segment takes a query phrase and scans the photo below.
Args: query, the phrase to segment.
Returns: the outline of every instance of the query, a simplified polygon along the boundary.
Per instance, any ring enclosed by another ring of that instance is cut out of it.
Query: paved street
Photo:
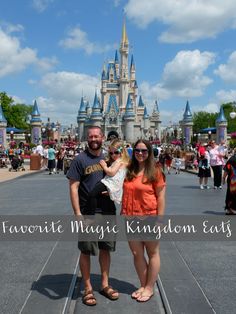
[[[236,306],[234,294],[236,287],[236,272],[235,261],[236,255],[235,242],[226,241],[222,242],[191,241],[181,242],[173,242],[161,241],[161,257],[162,265],[159,283],[155,296],[151,301],[145,304],[139,304],[131,299],[129,294],[138,283],[133,267],[132,258],[125,242],[117,242],[117,252],[113,254],[111,274],[111,284],[120,290],[121,296],[119,300],[115,302],[108,301],[98,294],[99,286],[99,272],[95,258],[93,258],[93,278],[95,282],[95,291],[98,302],[96,309],[87,307],[81,303],[80,287],[80,277],[77,281],[74,273],[77,269],[78,251],[74,242],[37,242],[23,241],[6,242],[2,241],[0,245],[1,280],[0,299],[1,314],[32,313],[82,313],[122,313],[126,312],[133,313],[164,313],[160,290],[162,295],[166,294],[165,306],[170,308],[173,313],[233,313]],[[71,214],[71,208],[69,199],[67,181],[63,174],[48,176],[47,171],[32,175],[23,177],[12,181],[0,183],[0,215],[58,215]],[[198,187],[197,176],[182,172],[179,176],[174,174],[167,176],[168,187],[167,194],[167,214],[203,215],[203,214],[219,216],[223,214],[225,190],[207,190],[201,191]],[[71,299],[75,282],[78,288]]]

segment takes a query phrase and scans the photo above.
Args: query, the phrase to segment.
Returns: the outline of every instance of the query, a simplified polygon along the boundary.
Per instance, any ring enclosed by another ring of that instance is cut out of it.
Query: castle
[[[80,141],[86,140],[86,131],[89,126],[100,126],[106,136],[111,130],[117,131],[121,139],[134,143],[138,138],[154,139],[160,139],[160,115],[157,101],[155,102],[152,114],[148,116],[147,107],[143,101],[141,94],[138,99],[138,87],[136,79],[136,68],[133,55],[131,57],[130,67],[129,64],[129,42],[124,21],[122,31],[122,37],[119,50],[120,54],[120,62],[118,57],[118,53],[116,50],[114,60],[108,62],[107,66],[104,65],[101,77],[101,96],[99,97],[96,90],[92,106],[82,96],[77,118],[78,126],[78,136]]]

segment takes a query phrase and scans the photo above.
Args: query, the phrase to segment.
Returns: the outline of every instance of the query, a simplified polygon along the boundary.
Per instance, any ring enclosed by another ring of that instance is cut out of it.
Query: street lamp
[[[232,111],[234,112],[230,112],[230,116],[233,120],[236,116],[236,112]]]
[[[13,141],[14,139],[14,131],[12,129],[10,132],[10,140]]]
[[[30,140],[31,134],[29,133],[27,134],[28,138],[28,142],[30,145]]]
[[[208,139],[211,140],[211,135],[212,133],[209,129],[208,134]]]

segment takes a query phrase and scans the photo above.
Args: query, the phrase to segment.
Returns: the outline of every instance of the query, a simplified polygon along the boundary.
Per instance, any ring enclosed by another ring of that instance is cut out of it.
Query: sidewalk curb
[[[23,177],[31,176],[32,175],[36,175],[36,174],[44,172],[46,170],[38,170],[34,172],[28,172],[21,175],[17,177],[9,179],[4,180],[0,182],[0,185],[4,183],[7,183],[11,181],[17,180]],[[30,169],[29,171],[31,171]]]

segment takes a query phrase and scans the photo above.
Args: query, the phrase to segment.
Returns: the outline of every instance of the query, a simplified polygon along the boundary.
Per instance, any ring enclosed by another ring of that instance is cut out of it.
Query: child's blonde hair
[[[109,148],[109,152],[112,148],[115,149],[121,153],[121,161],[124,163],[128,164],[130,160],[128,153],[123,143],[119,139],[115,139],[110,143]],[[109,156],[108,162],[110,165],[113,161],[110,155]]]

